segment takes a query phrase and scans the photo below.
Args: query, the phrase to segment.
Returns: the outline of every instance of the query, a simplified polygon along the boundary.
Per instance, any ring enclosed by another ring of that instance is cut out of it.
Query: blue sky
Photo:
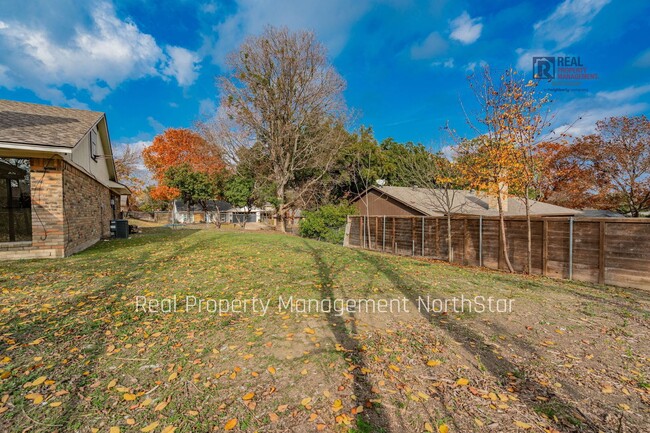
[[[107,112],[113,145],[133,144],[141,148],[166,127],[185,127],[215,112],[219,98],[214,78],[225,71],[225,58],[246,36],[259,34],[267,24],[314,31],[329,50],[331,60],[347,82],[346,101],[356,112],[356,124],[371,125],[380,140],[391,136],[399,141],[419,141],[435,149],[445,145],[446,135],[438,129],[447,122],[463,133],[467,131],[460,101],[472,112],[472,98],[465,76],[485,62],[497,70],[512,66],[532,77],[532,56],[578,56],[590,73],[597,73],[599,79],[581,82],[582,92],[558,92],[553,94],[554,127],[560,130],[571,123],[574,135],[591,131],[596,120],[611,115],[648,114],[650,105],[650,57],[649,30],[650,2],[642,0],[487,1],[333,0],[217,1],[69,0],[0,0],[0,98],[84,108]]]

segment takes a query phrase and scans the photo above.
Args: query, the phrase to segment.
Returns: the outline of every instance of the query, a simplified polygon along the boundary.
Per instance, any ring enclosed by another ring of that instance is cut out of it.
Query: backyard
[[[650,432],[650,293],[639,290],[616,288],[516,275],[357,250],[287,235],[232,230],[147,228],[130,239],[104,242],[67,259],[2,263],[0,267],[0,431],[163,432],[255,431],[398,432],[542,431],[549,432]],[[378,312],[330,313],[278,307],[279,299],[337,299],[401,300],[403,308],[390,314]],[[420,297],[431,299],[489,297],[509,300],[513,311],[442,313],[417,307]],[[215,299],[239,310],[215,313],[210,304],[190,305],[190,299]]]

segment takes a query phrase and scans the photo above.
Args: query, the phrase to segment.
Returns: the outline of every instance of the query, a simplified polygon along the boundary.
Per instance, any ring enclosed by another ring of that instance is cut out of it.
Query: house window
[[[97,135],[94,131],[90,131],[90,150],[92,159],[96,161],[97,159],[98,154],[97,149]]]
[[[0,242],[23,242],[32,240],[32,226],[30,180],[30,165],[28,159],[0,158]]]

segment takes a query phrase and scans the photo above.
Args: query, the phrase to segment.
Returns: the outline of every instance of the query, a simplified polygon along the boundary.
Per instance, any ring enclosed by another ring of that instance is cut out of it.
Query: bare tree
[[[136,205],[136,198],[142,194],[144,187],[144,182],[137,176],[138,164],[139,166],[141,156],[139,152],[127,144],[119,152],[114,155],[114,162],[118,180],[128,187],[131,191],[132,195],[127,196],[127,205],[129,210],[133,210]]]
[[[403,177],[402,181],[421,188],[425,198],[427,207],[446,216],[447,228],[448,262],[453,262],[452,233],[452,218],[453,214],[462,212],[466,201],[460,197],[462,184],[460,173],[455,163],[447,159],[440,153],[434,154],[424,150],[420,152],[411,152],[401,155],[397,162]]]
[[[221,79],[222,103],[225,119],[231,122],[234,129],[221,124],[222,134],[229,142],[228,147],[235,149],[259,144],[260,150],[271,166],[269,176],[275,186],[278,218],[275,228],[285,232],[284,213],[301,200],[325,174],[335,159],[345,131],[342,126],[346,119],[347,112],[342,95],[345,85],[344,81],[327,60],[325,48],[315,38],[312,32],[291,32],[285,28],[268,27],[261,36],[248,38],[236,53],[229,57],[230,75]]]

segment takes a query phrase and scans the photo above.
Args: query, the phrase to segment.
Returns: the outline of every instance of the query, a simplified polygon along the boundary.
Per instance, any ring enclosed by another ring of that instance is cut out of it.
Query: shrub
[[[346,216],[352,214],[356,214],[356,208],[346,203],[337,205],[329,204],[313,211],[305,211],[302,219],[300,222],[299,232],[301,236],[325,241],[333,243],[342,244],[345,232]]]

